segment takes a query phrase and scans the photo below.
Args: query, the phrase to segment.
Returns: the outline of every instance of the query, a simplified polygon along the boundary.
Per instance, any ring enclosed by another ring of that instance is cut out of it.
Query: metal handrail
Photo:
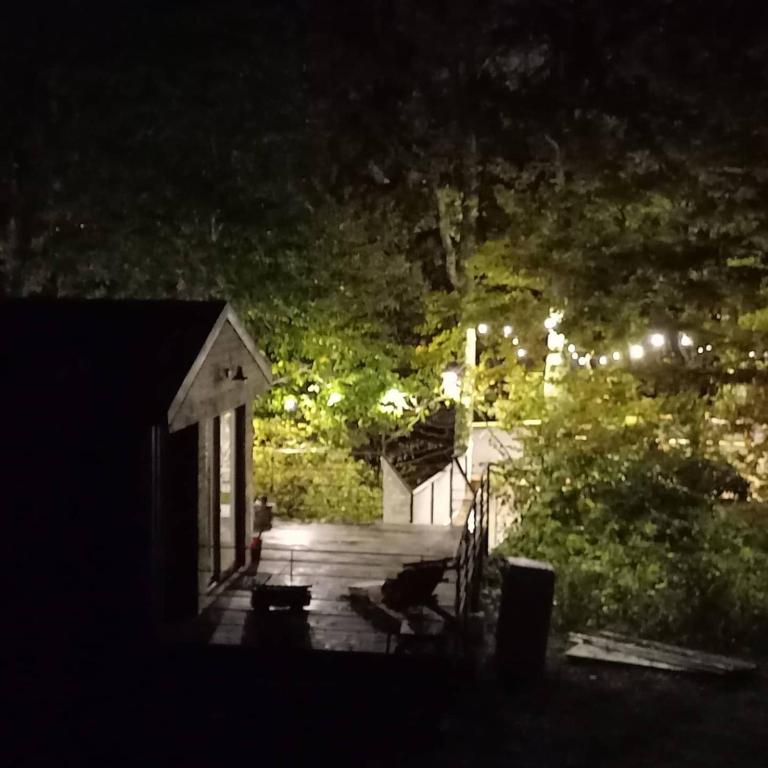
[[[456,590],[454,610],[459,630],[466,636],[469,617],[472,612],[476,612],[479,608],[483,566],[488,546],[488,531],[490,488],[490,464],[481,477],[480,483],[474,494],[468,514],[464,524],[455,559],[456,569]]]

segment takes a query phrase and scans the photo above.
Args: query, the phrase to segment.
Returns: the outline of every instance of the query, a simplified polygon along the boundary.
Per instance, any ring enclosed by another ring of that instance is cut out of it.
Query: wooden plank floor
[[[257,572],[241,575],[215,600],[202,617],[207,643],[232,645],[273,645],[283,650],[287,647],[342,651],[387,652],[387,635],[354,611],[348,599],[349,585],[363,581],[382,583],[386,577],[394,577],[406,562],[455,556],[461,529],[424,526],[309,524],[276,521],[270,531],[264,533],[261,558]],[[313,599],[301,616],[275,610],[264,616],[250,610],[250,586],[264,582],[277,585],[308,585]],[[438,586],[436,593],[440,605],[452,612],[455,595],[455,572],[447,571],[447,582]]]

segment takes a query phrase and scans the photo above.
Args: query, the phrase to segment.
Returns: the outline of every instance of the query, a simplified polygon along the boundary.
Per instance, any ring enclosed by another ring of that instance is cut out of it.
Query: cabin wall
[[[164,450],[161,458],[162,494],[160,532],[160,557],[161,567],[157,577],[161,606],[161,621],[174,622],[194,617],[198,607],[198,474],[199,425],[193,425],[170,435],[165,431]]]
[[[16,633],[24,651],[49,657],[83,648],[118,648],[148,639],[152,626],[152,568],[151,429],[124,423],[115,414],[99,413],[59,415],[49,423],[28,421],[30,442],[37,444],[36,453],[23,453],[23,459],[34,473],[21,473],[11,481],[18,485],[10,492],[21,504],[12,506],[13,548],[22,559],[14,571],[14,585],[11,597],[12,633]],[[13,443],[14,450],[24,451],[24,444]]]

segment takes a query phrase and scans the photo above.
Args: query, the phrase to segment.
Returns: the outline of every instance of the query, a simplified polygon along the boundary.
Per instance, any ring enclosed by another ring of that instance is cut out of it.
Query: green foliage
[[[557,571],[557,622],[564,628],[610,628],[671,641],[726,649],[735,646],[757,646],[768,638],[768,526],[749,523],[714,502],[724,491],[743,490],[744,481],[730,468],[672,448],[658,439],[659,429],[652,424],[650,406],[644,420],[630,426],[619,425],[615,408],[607,407],[603,424],[593,426],[585,440],[575,440],[573,425],[590,426],[585,414],[575,423],[573,413],[555,414],[537,430],[527,435],[525,461],[506,468],[507,488],[522,516],[522,522],[498,550],[498,554],[530,556],[550,561]]]
[[[319,449],[314,445],[294,450],[257,446],[254,450],[254,495],[267,494],[276,505],[276,514],[284,518],[313,522],[372,523],[381,520],[382,506],[380,482],[371,468],[364,462],[353,459],[347,451],[335,449]]]

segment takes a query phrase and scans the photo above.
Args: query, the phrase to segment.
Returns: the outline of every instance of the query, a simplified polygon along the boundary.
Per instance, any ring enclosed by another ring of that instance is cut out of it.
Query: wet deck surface
[[[350,585],[362,582],[383,582],[385,578],[395,576],[404,563],[455,556],[460,530],[422,526],[308,524],[276,521],[271,530],[263,534],[263,547],[258,569],[238,576],[204,613],[201,623],[207,642],[219,645],[253,645],[325,650],[387,653],[396,647],[396,640],[355,611],[348,598]],[[259,615],[251,609],[251,586],[265,582],[274,585],[309,586],[313,598],[304,612],[274,611]],[[455,572],[446,571],[447,582],[439,585],[435,593],[440,606],[452,613],[455,594]],[[428,612],[428,619],[439,630],[437,616]]]

